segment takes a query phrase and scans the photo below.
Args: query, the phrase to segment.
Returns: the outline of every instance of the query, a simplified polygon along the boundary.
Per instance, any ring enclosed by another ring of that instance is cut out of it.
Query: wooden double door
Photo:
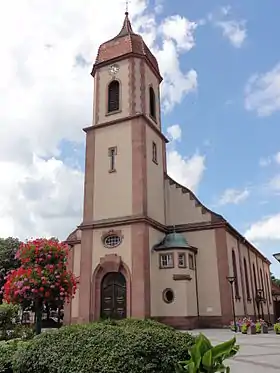
[[[101,318],[119,319],[126,318],[126,312],[127,314],[126,305],[126,282],[125,278],[121,273],[117,272],[112,272],[105,275],[102,281],[101,288]]]

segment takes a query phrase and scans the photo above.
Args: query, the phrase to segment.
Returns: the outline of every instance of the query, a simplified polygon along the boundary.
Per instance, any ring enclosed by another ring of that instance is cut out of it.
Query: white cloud
[[[261,158],[259,162],[259,165],[262,167],[266,167],[270,165],[272,161],[270,157],[266,157],[268,158]]]
[[[236,204],[238,204],[244,201],[249,197],[250,193],[251,192],[247,189],[242,190],[230,189],[226,189],[220,198],[219,203],[219,205]]]
[[[251,77],[248,82],[245,88],[245,108],[249,111],[254,111],[260,116],[269,116],[275,112],[280,110],[280,63],[271,70],[265,73],[261,74],[256,74]]]
[[[276,192],[280,192],[280,174],[276,175],[270,180],[268,185],[270,189]]]
[[[180,125],[177,124],[167,127],[167,132],[170,137],[171,142],[168,144],[167,153],[167,165],[168,175],[179,183],[189,188],[195,193],[202,179],[205,168],[205,156],[200,154],[197,152],[193,155],[189,157],[184,157],[176,148],[177,142],[181,140],[182,135],[182,131]]]
[[[229,15],[230,12],[232,8],[230,7],[232,6],[227,5],[229,6],[225,6],[221,7],[221,13],[225,16]]]
[[[198,187],[198,186],[202,179],[205,168],[205,156],[198,154],[198,153],[188,158],[181,155],[176,149],[167,152],[167,159],[168,175],[179,183],[189,188],[195,193]]]
[[[227,38],[228,38],[231,43],[234,47],[239,48],[242,46],[247,36],[247,32],[245,22],[243,21],[230,20],[226,21],[220,21],[215,24],[223,30],[223,35]]]
[[[249,240],[256,240],[260,241],[269,240],[280,240],[280,214],[275,214],[277,215],[270,216],[263,219],[252,224],[250,228],[245,232],[245,237]]]
[[[181,102],[182,98],[188,93],[196,90],[197,86],[197,72],[192,69],[186,73],[180,72],[178,56],[180,52],[188,51],[194,47],[195,45],[194,33],[198,25],[196,22],[191,22],[186,18],[179,15],[175,15],[166,18],[162,23],[159,29],[159,33],[163,36],[163,44],[162,49],[156,52],[160,65],[163,70],[163,75],[164,79],[162,93],[163,91],[163,109],[166,111],[170,111],[177,103]]]
[[[280,152],[277,152],[275,155],[266,157],[262,157],[259,162],[259,165],[262,167],[266,167],[270,165],[274,162],[277,164],[280,164]]]
[[[182,134],[181,127],[177,124],[176,124],[167,128],[167,132],[170,137],[171,137],[171,141],[180,141],[181,139]]]
[[[163,8],[164,0],[155,0],[155,11],[157,14],[161,14],[163,10]]]
[[[0,171],[1,175],[5,175],[1,181],[0,208],[0,237],[9,235],[23,238],[41,236],[58,236],[64,239],[69,233],[69,229],[73,229],[76,225],[80,223],[81,215],[83,180],[83,173],[66,166],[61,160],[54,159],[44,160],[34,155],[31,165],[14,164],[11,168],[10,162],[0,162]]]
[[[277,164],[280,164],[280,152],[278,152],[274,157],[275,160]]]
[[[97,4],[96,0],[43,0],[39,2],[8,0],[4,2],[5,12],[0,12],[0,33],[1,55],[0,86],[0,171],[2,176],[0,186],[0,236],[16,235],[22,238],[33,235],[57,235],[62,239],[81,219],[82,184],[83,174],[62,162],[60,144],[62,140],[73,141],[83,143],[85,138],[81,128],[90,124],[92,119],[92,79],[89,75],[99,44],[117,34],[120,29],[124,15],[124,2],[120,0],[105,0]],[[194,70],[187,71],[180,69],[179,56],[194,42],[191,36],[194,28],[180,40],[180,33],[174,33],[173,39],[168,38],[161,30],[160,24],[156,24],[155,13],[147,10],[147,0],[135,0],[129,7],[135,30],[140,28],[145,39],[158,57],[162,74],[165,80],[162,87],[162,97],[164,109],[171,110],[188,93],[196,89],[198,76]],[[189,21],[179,17],[180,28]],[[186,43],[184,49],[176,44],[181,40]]]
[[[187,51],[193,48],[195,44],[194,32],[198,26],[196,22],[191,22],[186,18],[179,15],[175,15],[169,17],[164,20],[161,26],[161,31],[164,36],[167,40],[171,39],[175,41],[177,46],[178,50],[182,49]]]
[[[163,83],[162,92],[162,99],[163,97],[162,105],[165,112],[172,110],[175,105],[181,102],[184,96],[189,93],[196,90],[198,84],[197,81],[197,72],[192,69],[185,73],[180,70],[178,54],[178,50],[176,48],[176,44],[171,40],[165,40],[163,43],[162,49],[157,51],[157,55],[163,74],[164,79]]]
[[[240,20],[232,19],[232,17],[229,19],[232,10],[231,6],[225,6],[220,8],[218,14],[210,13],[207,17],[209,21],[213,23],[214,26],[218,27],[222,30],[224,38],[227,38],[234,47],[239,48],[243,45],[247,37],[247,33],[246,22],[245,20]]]

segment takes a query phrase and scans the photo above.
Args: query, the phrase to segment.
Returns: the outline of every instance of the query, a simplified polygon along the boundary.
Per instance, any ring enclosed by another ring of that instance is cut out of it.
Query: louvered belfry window
[[[156,101],[154,89],[151,86],[149,89],[149,96],[150,112],[150,116],[154,119],[156,119]]]
[[[114,80],[109,84],[108,89],[108,113],[116,111],[120,109],[120,83],[116,80]]]

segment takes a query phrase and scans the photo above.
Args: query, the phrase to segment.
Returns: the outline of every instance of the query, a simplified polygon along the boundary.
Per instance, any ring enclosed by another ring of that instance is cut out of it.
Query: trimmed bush
[[[15,360],[14,373],[58,373],[162,373],[174,373],[175,364],[186,357],[189,347],[194,344],[194,337],[187,333],[182,333],[152,321],[127,320],[122,322],[101,322],[85,325],[73,325],[42,334],[31,341],[19,351]]]
[[[0,373],[13,373],[12,365],[14,357],[18,348],[22,346],[23,342],[19,340],[11,340],[6,342],[4,341],[0,342]]]
[[[19,322],[19,308],[17,305],[13,305],[5,303],[4,303],[0,305],[0,340],[6,340],[14,338],[12,334],[14,334],[12,332],[18,324]]]
[[[117,323],[119,326],[126,327],[141,328],[141,329],[145,328],[145,329],[150,327],[153,328],[168,330],[174,330],[174,328],[165,324],[160,323],[156,321],[149,319],[144,320],[129,318],[125,319],[124,319],[117,321]]]

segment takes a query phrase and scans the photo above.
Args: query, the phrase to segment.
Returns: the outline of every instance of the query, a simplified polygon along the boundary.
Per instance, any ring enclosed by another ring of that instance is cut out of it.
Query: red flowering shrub
[[[56,303],[68,301],[75,295],[77,284],[77,280],[72,273],[67,268],[68,246],[54,240],[38,239],[21,244],[16,256],[21,262],[21,267],[10,272],[6,278],[6,281],[3,287],[4,299],[9,303],[31,305],[33,304]]]

